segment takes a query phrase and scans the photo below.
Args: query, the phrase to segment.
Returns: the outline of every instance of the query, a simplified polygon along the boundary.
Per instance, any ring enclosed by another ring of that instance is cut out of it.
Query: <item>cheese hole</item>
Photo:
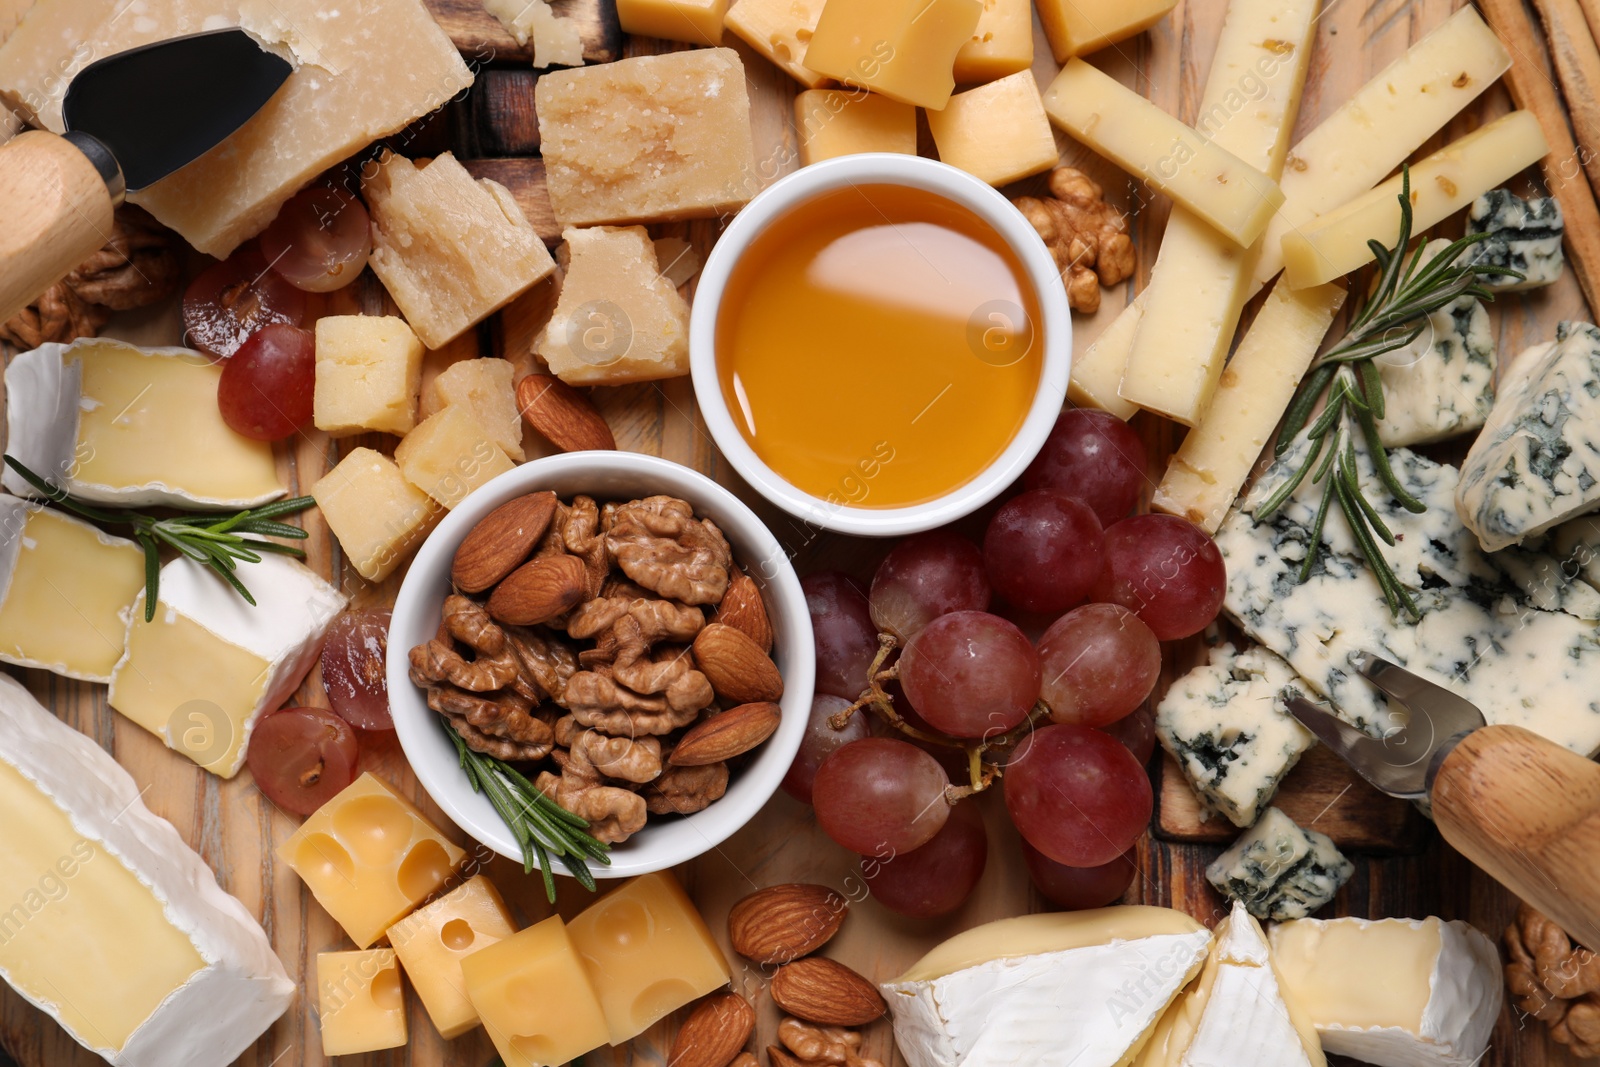
[[[446,948],[454,952],[460,952],[470,948],[475,938],[474,931],[468,922],[459,918],[448,921],[441,929],[440,934],[441,941]]]
[[[509,1046],[514,1058],[523,1062],[539,1064],[552,1062],[556,1057],[556,1045],[552,1039],[543,1035],[522,1035],[513,1038]]]
[[[397,803],[387,796],[369,795],[357,798],[342,806],[333,814],[332,823],[335,834],[344,841],[364,864],[375,866],[391,865],[410,842],[414,828],[412,817]]]
[[[631,1007],[631,1018],[637,1023],[649,1024],[695,999],[696,991],[689,983],[681,979],[665,979],[648,986],[636,996]]]
[[[610,901],[603,900],[592,907],[603,909],[600,920],[591,927],[598,935],[598,947],[608,948],[617,952],[628,953],[637,951],[646,945],[654,931],[654,918],[650,911],[634,900]]]
[[[294,865],[303,878],[316,889],[339,883],[354,884],[355,865],[351,856],[339,842],[327,834],[314,833],[304,838],[296,851]]]
[[[389,967],[379,972],[374,978],[370,987],[370,995],[378,1009],[386,1012],[400,1010],[403,1006],[401,983],[398,967]]]
[[[436,840],[428,839],[420,842],[412,849],[400,866],[397,877],[398,886],[408,899],[419,900],[431,893],[449,877],[452,866],[444,849]]]

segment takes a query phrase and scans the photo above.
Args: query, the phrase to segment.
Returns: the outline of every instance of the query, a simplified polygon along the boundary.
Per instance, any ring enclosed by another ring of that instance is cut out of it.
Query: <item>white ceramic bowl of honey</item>
[[[409,649],[436,635],[444,599],[451,591],[450,570],[457,547],[469,531],[495,507],[526,493],[549,489],[565,500],[579,493],[601,500],[629,500],[660,493],[683,499],[721,528],[742,568],[759,584],[774,632],[773,655],[783,677],[782,718],[778,730],[732,775],[725,795],[702,810],[684,817],[651,817],[643,830],[611,848],[611,866],[589,863],[596,878],[630,877],[680,865],[715,847],[749,822],[774,794],[799,748],[809,716],[814,678],[813,636],[805,598],[787,554],[762,521],[730,491],[694,470],[660,458],[627,452],[593,451],[539,458],[498,476],[469,495],[446,516],[418,550],[400,588],[393,611],[386,662],[389,699],[399,741],[421,785],[451,820],[475,840],[520,863],[523,857],[517,843],[486,797],[471,790],[440,716],[427,706],[425,694],[409,680]]]
[[[1019,212],[992,187],[962,171],[919,156],[873,153],[824,160],[781,179],[749,202],[717,241],[699,277],[690,324],[691,369],[696,396],[712,437],[737,471],[766,499],[814,526],[857,535],[896,536],[940,526],[980,508],[1016,480],[1044,443],[1065,399],[1071,359],[1071,321],[1064,288],[1047,247]]]

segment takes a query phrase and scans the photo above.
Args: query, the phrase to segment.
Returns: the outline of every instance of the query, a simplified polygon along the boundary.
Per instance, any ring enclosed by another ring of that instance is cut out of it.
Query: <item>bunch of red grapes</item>
[[[1161,668],[1160,642],[1191,636],[1214,621],[1226,586],[1223,559],[1209,535],[1181,517],[1129,514],[1145,482],[1145,450],[1127,424],[1098,410],[1067,410],[1023,478],[1023,491],[1005,502],[987,525],[981,544],[945,528],[904,538],[886,556],[865,592],[839,572],[815,573],[802,580],[815,633],[817,682],[809,728],[783,788],[814,807],[819,825],[835,842],[859,855],[874,896],[890,909],[919,918],[945,914],[963,903],[982,875],[988,851],[984,823],[966,796],[998,780],[1033,880],[1044,897],[1065,908],[1099,907],[1120,898],[1135,874],[1133,847],[1148,825],[1154,800],[1146,766],[1154,746],[1153,714],[1146,705]]]

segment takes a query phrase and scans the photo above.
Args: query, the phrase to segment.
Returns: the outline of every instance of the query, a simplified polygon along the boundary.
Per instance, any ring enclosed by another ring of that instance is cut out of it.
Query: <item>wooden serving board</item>
[[[272,851],[299,823],[267,803],[245,773],[227,782],[204,773],[107,708],[104,687],[21,671],[37,697],[114,754],[142,785],[149,807],[169,819],[262,923],[303,993],[283,1019],[238,1061],[240,1067],[312,1067],[322,1064],[314,1002],[305,983],[318,952],[350,945]],[[929,923],[896,918],[869,899],[851,858],[819,832],[809,809],[779,794],[746,829],[677,872],[720,937],[730,905],[755,888],[796,879],[833,886],[855,902],[841,934],[825,951],[876,980],[892,977],[937,942],[974,924],[1043,908],[1020,861],[1015,834],[993,794],[979,799],[991,836],[988,866],[978,890],[957,914]],[[1414,815],[1355,787],[1348,773],[1314,750],[1291,777],[1278,801],[1298,820],[1330,831],[1351,849],[1357,872],[1329,909],[1329,914],[1462,917],[1497,939],[1515,910],[1515,899],[1449,849]],[[396,150],[415,156],[453,150],[476,171],[508,184],[547,241],[560,237],[543,195],[529,57],[474,0],[426,0],[480,74],[473,92],[393,140]],[[595,392],[621,447],[666,457],[707,472],[752,503],[788,549],[801,572],[834,566],[866,579],[888,546],[822,533],[768,507],[732,474],[707,435],[686,378]],[[1325,0],[1298,129],[1302,134],[1458,6],[1458,0]],[[1161,801],[1154,831],[1137,846],[1141,873],[1125,900],[1180,908],[1209,923],[1221,917],[1224,906],[1205,881],[1203,869],[1232,835],[1225,823],[1201,823],[1187,788],[1156,759],[1151,768]],[[1094,61],[1168,110],[1191,122],[1220,29],[1224,0],[1184,0],[1153,30],[1095,56]],[[1132,284],[1109,292],[1099,314],[1075,317],[1074,349],[1081,352],[1147,279],[1170,205],[1142,193],[1128,177],[1061,136],[1062,157],[1095,175],[1130,216],[1141,269]],[[795,167],[792,104],[796,85],[730,36],[745,61],[761,173],[777,175]],[[102,1061],[79,1048],[50,1020],[6,989],[0,992],[0,1044],[24,1067],[92,1067]],[[544,286],[427,361],[430,375],[457,359],[499,354],[531,369],[528,344],[548,314],[551,294]],[[1492,311],[1504,355],[1548,336],[1559,319],[1589,317],[1570,275],[1550,289],[1497,302]],[[494,1056],[482,1031],[443,1043],[412,997],[409,1047],[341,1061],[376,1067],[484,1067]],[[1577,1062],[1535,1023],[1505,1011],[1484,1067],[1546,1067]],[[584,21],[591,62],[681,47],[621,37],[609,0],[555,0]],[[281,450],[280,473],[301,492],[356,443],[392,450],[393,440],[376,436],[336,443],[313,431]],[[360,607],[392,602],[400,577],[372,586],[355,576],[315,512],[310,512],[310,563],[342,583]],[[472,861],[501,887],[523,924],[549,914],[537,878],[479,848]],[[445,825],[439,811],[419,789],[391,735],[364,735],[362,766],[395,783]],[[586,1056],[588,1066],[663,1063],[677,1020],[666,1020],[632,1045]],[[177,343],[180,333],[173,308],[119,317],[111,332],[149,343]],[[764,994],[766,976],[728,952],[738,988],[759,1006],[758,1050],[773,1042],[778,1013]],[[393,313],[371,275],[318,303],[322,313]],[[1132,423],[1149,446],[1152,488],[1183,431],[1142,415]],[[1499,86],[1422,150],[1429,151],[1509,109]],[[1158,690],[1205,657],[1205,638],[1170,644]],[[692,241],[704,256],[716,236],[716,223],[698,222],[654,228]],[[868,1030],[867,1053],[898,1065],[887,1022]],[[560,911],[571,915],[588,896],[563,879]],[[1057,70],[1036,31],[1040,85]],[[319,680],[313,676],[296,700],[323,703]],[[529,435],[530,456],[550,448]]]

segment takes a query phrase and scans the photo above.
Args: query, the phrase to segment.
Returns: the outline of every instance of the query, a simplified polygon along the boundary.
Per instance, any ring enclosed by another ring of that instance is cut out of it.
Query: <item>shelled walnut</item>
[[[1080,170],[1062,165],[1049,174],[1050,197],[1019,196],[1012,200],[1049,247],[1066,288],[1070,308],[1086,313],[1097,312],[1101,300],[1100,287],[1117,285],[1133,274],[1135,259],[1124,216],[1103,199],[1103,188]]]
[[[1600,957],[1593,951],[1575,945],[1559,926],[1525,903],[1505,932],[1504,940],[1508,961],[1505,965],[1506,983],[1519,1009],[1545,1022],[1554,1040],[1570,1047],[1579,1058],[1600,1058]]]
[[[861,1055],[862,1033],[852,1029],[812,1024],[790,1017],[780,1021],[777,1034],[782,1046],[768,1046],[769,1059],[774,1067],[837,1065],[841,1067],[883,1067],[880,1061]]]

